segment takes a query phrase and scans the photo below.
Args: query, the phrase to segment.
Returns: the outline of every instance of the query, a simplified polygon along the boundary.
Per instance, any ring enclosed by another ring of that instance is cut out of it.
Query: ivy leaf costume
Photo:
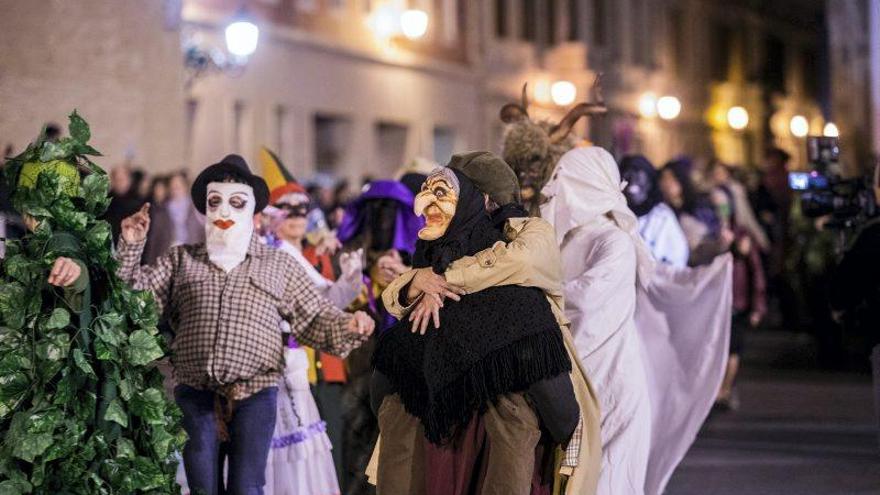
[[[87,143],[90,137],[89,125],[74,111],[70,116],[69,137],[50,142],[42,135],[6,165],[5,175],[16,211],[37,221],[34,230],[19,241],[9,242],[0,270],[0,488],[0,494],[171,494],[178,490],[174,480],[177,464],[174,454],[184,441],[178,408],[164,397],[161,373],[149,363],[165,354],[156,326],[158,318],[152,297],[146,292],[131,290],[116,277],[109,225],[98,218],[109,206],[107,174],[87,157],[101,155]],[[54,261],[63,255],[81,266],[80,278],[63,290],[46,282]]]

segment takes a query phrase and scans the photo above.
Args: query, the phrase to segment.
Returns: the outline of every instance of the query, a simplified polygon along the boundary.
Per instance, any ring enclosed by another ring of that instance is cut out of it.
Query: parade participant
[[[29,232],[20,241],[10,241],[0,271],[0,413],[0,492],[46,494],[69,493],[174,493],[175,452],[182,434],[179,410],[162,394],[162,377],[152,364],[164,354],[155,328],[158,318],[150,295],[133,291],[107,269],[113,265],[110,225],[99,218],[110,203],[107,174],[87,158],[101,155],[87,144],[91,134],[87,123],[74,111],[70,116],[69,137],[53,140],[44,135],[5,165],[4,176],[15,209],[23,216]]]
[[[439,311],[445,322],[442,331],[419,332],[405,319],[382,334],[375,353],[374,408],[383,409],[380,423],[386,443],[378,457],[378,493],[470,494],[475,493],[550,493],[553,483],[554,445],[568,444],[580,418],[570,376],[571,366],[560,330],[547,299],[539,289],[508,285],[494,287],[447,302]],[[458,259],[490,247],[502,239],[506,215],[525,216],[516,204],[505,205],[491,219],[484,194],[461,172],[441,167],[429,176],[416,199],[415,211],[427,219],[426,227],[420,231],[413,265],[441,274]],[[401,421],[398,403],[419,421]],[[549,438],[542,441],[541,426],[549,430]],[[410,454],[410,460],[401,462],[402,451]],[[383,403],[389,394],[394,394],[387,408]]]
[[[228,454],[227,494],[263,494],[266,464],[276,417],[277,384],[281,378],[282,358],[281,322],[287,321],[296,340],[321,350],[344,355],[365,341],[373,330],[373,322],[365,313],[345,314],[316,292],[300,265],[288,255],[263,245],[254,233],[253,218],[269,202],[266,182],[251,173],[243,158],[231,155],[208,167],[194,181],[191,193],[194,205],[206,218],[206,243],[174,247],[151,267],[138,265],[150,225],[147,206],[123,222],[122,237],[118,252],[120,277],[138,288],[151,290],[161,311],[165,310],[175,334],[172,358],[176,386],[175,399],[183,411],[184,426],[189,438],[182,453],[188,482],[194,493],[215,494],[223,490],[222,459]]]
[[[662,201],[662,196],[658,186],[658,172],[650,161],[642,155],[632,155],[623,158],[620,163],[620,174],[626,186],[623,191],[630,209],[638,216],[639,232],[642,238],[649,247],[657,261],[679,267],[687,266],[689,251],[687,240],[672,209]]]
[[[563,307],[559,251],[552,226],[540,218],[517,217],[510,213],[520,201],[520,185],[515,175],[503,160],[488,152],[473,152],[453,156],[448,167],[464,174],[497,205],[507,206],[495,210],[492,216],[494,227],[504,229],[504,242],[496,242],[490,249],[482,251],[475,256],[465,256],[454,262],[443,275],[436,275],[431,268],[416,269],[406,273],[390,284],[383,295],[386,306],[397,318],[408,315],[414,329],[426,332],[429,322],[439,325],[439,298],[452,297],[460,292],[473,293],[495,286],[516,284],[543,289],[563,336],[568,354],[573,364],[571,376],[582,420],[575,435],[578,440],[569,443],[557,474],[558,493],[575,494],[595,493],[600,461],[598,402],[580,363],[569,330],[569,323],[563,313]],[[374,454],[371,472],[374,480],[378,455]],[[404,299],[418,298],[418,303],[408,306]],[[389,408],[383,414],[394,415],[394,408]]]
[[[318,249],[306,241],[307,220],[306,216],[310,202],[304,188],[294,181],[271,190],[270,202],[276,211],[274,215],[263,215],[269,217],[267,237],[269,243],[294,257],[302,266],[317,289],[341,309],[345,309],[357,298],[364,288],[362,277],[362,251],[341,253],[339,261],[342,272],[340,278],[336,281],[332,261],[327,253],[318,254]],[[347,375],[344,362],[337,357],[305,347],[289,353],[307,355],[307,381],[312,384],[318,409],[322,414],[330,442],[335,447],[332,451],[334,478],[342,469],[342,442],[344,426],[341,400],[343,387],[347,380]],[[280,400],[279,408],[289,409],[288,401]],[[284,456],[285,450],[278,452],[273,451],[274,455]],[[276,437],[286,435],[276,432]]]
[[[422,220],[413,213],[413,194],[399,181],[380,180],[369,183],[362,194],[348,206],[338,236],[348,251],[363,249],[365,254],[364,280],[366,287],[350,309],[363,309],[373,316],[380,330],[390,327],[395,321],[382,304],[381,296],[387,285],[399,275],[409,269]],[[344,422],[347,427],[343,444],[344,492],[351,495],[373,493],[364,473],[378,434],[378,426],[369,401],[370,360],[373,352],[372,340],[347,358],[349,380],[343,392]]]
[[[722,379],[728,345],[731,299],[731,263],[729,257],[717,257],[709,266],[686,270],[663,264],[658,265],[648,290],[637,288],[636,323],[643,346],[643,359],[650,372],[647,376],[653,423],[650,460],[644,491],[650,495],[661,494],[672,473],[685,454],[710,411]],[[557,125],[533,121],[528,115],[525,97],[522,105],[513,103],[504,106],[500,114],[501,120],[506,123],[503,154],[523,182],[523,190],[540,201],[540,190],[535,193],[535,186],[545,184],[553,177],[559,156],[575,147],[578,141],[569,136],[578,118],[603,112],[603,107],[598,92],[599,86],[594,84],[595,103],[578,103]],[[493,255],[494,267],[506,256],[503,251]],[[569,268],[563,265],[566,278],[576,277]],[[484,270],[493,273],[493,265]]]
[[[638,223],[621,192],[619,170],[612,157],[602,148],[573,149],[561,158],[552,178],[541,192],[548,200],[541,208],[542,217],[554,226],[560,247],[565,275],[566,314],[572,321],[574,339],[581,359],[598,392],[602,414],[603,463],[599,484],[599,494],[644,493],[651,436],[651,411],[639,339],[634,322],[637,284],[643,288],[647,287],[654,270],[654,260],[638,233]]]

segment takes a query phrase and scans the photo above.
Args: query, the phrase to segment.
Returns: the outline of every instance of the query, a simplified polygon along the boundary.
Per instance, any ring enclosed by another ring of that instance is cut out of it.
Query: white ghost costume
[[[674,212],[669,206],[661,202],[656,205],[646,214],[638,218],[639,233],[651,251],[657,261],[677,267],[686,267],[690,252],[687,240]]]
[[[603,463],[597,494],[661,494],[673,472],[689,448],[709,412],[723,376],[730,329],[732,286],[732,264],[730,256],[719,257],[710,265],[696,269],[681,267],[682,262],[656,264],[640,233],[643,227],[629,208],[622,193],[618,168],[610,154],[601,148],[575,148],[561,158],[554,175],[542,192],[549,200],[541,207],[542,216],[555,226],[562,253],[566,314],[571,320],[576,347],[599,397],[602,414]],[[678,254],[687,253],[680,245],[681,236],[675,235]]]
[[[564,278],[565,314],[571,321],[571,328],[579,356],[599,397],[601,416],[602,464],[597,493],[601,495],[643,494],[651,440],[651,412],[640,342],[634,319],[637,283],[647,285],[655,263],[639,235],[637,218],[629,209],[622,191],[618,168],[612,157],[604,150],[594,147],[571,150],[561,158],[553,176],[541,192],[548,200],[541,208],[541,216],[555,227],[561,252]]]

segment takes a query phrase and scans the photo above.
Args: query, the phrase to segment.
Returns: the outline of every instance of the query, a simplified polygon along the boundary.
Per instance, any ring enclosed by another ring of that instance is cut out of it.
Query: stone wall
[[[172,1],[154,0],[0,0],[0,127],[0,145],[12,144],[18,152],[34,137],[43,123],[53,121],[66,126],[66,115],[75,108],[91,123],[93,136],[92,144],[106,155],[97,162],[107,169],[131,156],[133,163],[151,172],[183,167],[183,74],[177,25]]]

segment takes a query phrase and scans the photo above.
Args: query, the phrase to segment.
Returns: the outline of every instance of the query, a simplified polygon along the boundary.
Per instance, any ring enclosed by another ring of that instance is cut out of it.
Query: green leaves
[[[129,345],[125,351],[125,358],[132,364],[136,366],[142,366],[161,358],[164,354],[158,342],[158,338],[149,334],[144,330],[136,330],[129,338]]]
[[[70,313],[63,308],[57,306],[52,312],[45,326],[48,329],[62,329],[70,324]]]
[[[70,136],[80,143],[86,144],[91,136],[88,123],[74,110],[69,116],[69,123],[68,127]]]
[[[104,420],[114,422],[124,427],[128,426],[128,417],[119,399],[114,399],[109,404],[103,418]]]
[[[130,408],[132,414],[139,416],[147,423],[160,425],[164,423],[165,419],[165,401],[163,393],[159,390],[154,388],[150,388],[141,393],[134,396],[131,401]]]
[[[82,350],[77,348],[73,352],[73,358],[76,365],[82,372],[92,377],[96,377],[94,370],[91,365],[86,358]]]
[[[131,290],[116,277],[109,223],[98,219],[110,204],[108,175],[87,157],[100,154],[86,142],[92,137],[88,124],[75,112],[70,115],[69,137],[48,143],[44,135],[3,167],[3,176],[12,189],[15,208],[40,220],[37,228],[22,239],[8,244],[6,258],[0,261],[0,495],[63,493],[167,495],[180,492],[173,484],[177,463],[170,453],[180,449],[185,436],[180,425],[181,411],[163,394],[161,374],[151,363],[165,354],[155,328],[159,319],[152,296],[147,292]],[[69,308],[61,291],[46,284],[47,270],[59,255],[82,261],[88,271],[90,304],[81,312]],[[17,187],[23,174],[28,187]]]

